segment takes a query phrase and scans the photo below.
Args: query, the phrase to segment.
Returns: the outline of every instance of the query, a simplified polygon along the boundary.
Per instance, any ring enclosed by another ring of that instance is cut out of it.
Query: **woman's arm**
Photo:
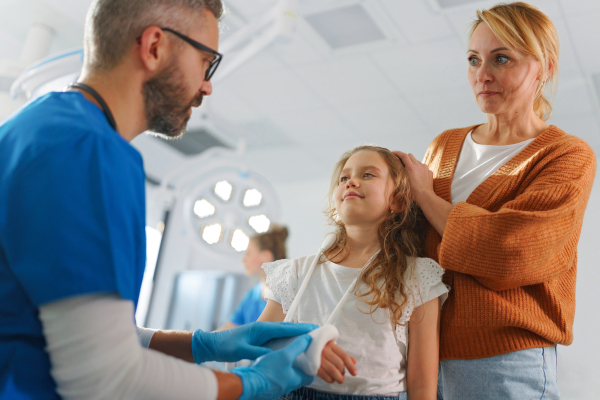
[[[439,325],[440,309],[439,298],[435,298],[420,306],[415,308],[408,324],[409,338],[408,351],[407,382],[408,400],[435,400],[437,395],[439,351]]]
[[[420,163],[412,156],[398,152],[405,165],[415,192],[415,198],[436,230],[443,235],[439,253],[439,262],[445,269],[471,275],[482,285],[491,290],[499,291],[546,282],[564,274],[572,267],[585,210],[595,174],[596,164],[594,153],[583,141],[576,141],[563,150],[560,155],[541,163],[523,181],[514,198],[491,211],[465,202],[452,206],[439,197],[434,201],[432,174],[425,165]]]
[[[257,321],[280,322],[284,321],[285,317],[282,306],[278,303],[272,300],[268,299],[267,304],[264,309]]]

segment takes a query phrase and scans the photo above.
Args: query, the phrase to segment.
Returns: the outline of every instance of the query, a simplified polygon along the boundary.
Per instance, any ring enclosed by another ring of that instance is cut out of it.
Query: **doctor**
[[[218,49],[218,20],[224,11],[220,0],[94,0],[88,13],[85,29],[85,62],[79,82],[65,92],[54,92],[30,103],[0,125],[0,399],[251,399],[273,399],[314,379],[291,366],[294,359],[307,348],[314,325],[257,323],[219,333],[142,330],[139,341],[133,319],[145,262],[145,220],[143,159],[128,142],[147,129],[171,138],[182,135],[192,112],[212,90],[210,79],[221,59]],[[229,373],[208,370],[192,364],[208,361],[229,361],[260,358],[249,367],[238,368]],[[284,350],[271,351],[259,346],[273,337],[300,336]]]

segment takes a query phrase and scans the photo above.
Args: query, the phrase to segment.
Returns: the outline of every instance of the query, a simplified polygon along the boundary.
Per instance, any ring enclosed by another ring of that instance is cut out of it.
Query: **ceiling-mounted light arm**
[[[255,37],[231,59],[225,64],[221,68],[213,79],[214,83],[222,80],[244,63],[250,59],[276,40],[285,42],[290,40],[294,32],[297,18],[296,14],[298,5],[298,0],[281,0],[276,6],[262,17],[236,32],[220,46],[220,51],[225,54],[234,49],[246,40],[262,30],[263,32]]]

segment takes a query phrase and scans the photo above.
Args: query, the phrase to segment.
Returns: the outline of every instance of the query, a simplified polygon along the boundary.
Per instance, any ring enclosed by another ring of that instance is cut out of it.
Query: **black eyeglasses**
[[[223,57],[221,53],[217,52],[202,44],[172,29],[164,27],[159,27],[164,31],[170,32],[177,36],[191,45],[195,48],[204,51],[208,52],[214,55],[214,59],[211,61],[209,66],[205,74],[205,80],[209,81],[214,74],[221,61]],[[141,45],[141,36],[135,39]]]

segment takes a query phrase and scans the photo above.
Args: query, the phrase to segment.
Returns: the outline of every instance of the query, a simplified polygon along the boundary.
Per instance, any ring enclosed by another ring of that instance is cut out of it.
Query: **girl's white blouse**
[[[394,394],[406,391],[406,378],[408,335],[408,322],[415,307],[440,296],[441,304],[447,297],[448,288],[440,281],[444,271],[434,260],[427,258],[408,258],[409,267],[404,276],[407,289],[408,301],[399,325],[393,324],[389,310],[378,308],[371,313],[370,307],[364,302],[364,298],[353,296],[346,302],[334,323],[341,335],[336,343],[357,361],[356,366],[359,373],[354,377],[347,373],[343,384],[329,384],[317,377],[310,387],[329,392],[365,395]],[[355,278],[360,274],[360,269],[349,268],[328,261],[317,265],[299,305],[293,321],[323,325]],[[265,298],[281,304],[284,314],[286,314],[315,256],[314,255],[290,260],[282,260],[262,265],[266,273],[269,291]],[[363,293],[368,292],[368,286],[359,280],[356,292]]]

